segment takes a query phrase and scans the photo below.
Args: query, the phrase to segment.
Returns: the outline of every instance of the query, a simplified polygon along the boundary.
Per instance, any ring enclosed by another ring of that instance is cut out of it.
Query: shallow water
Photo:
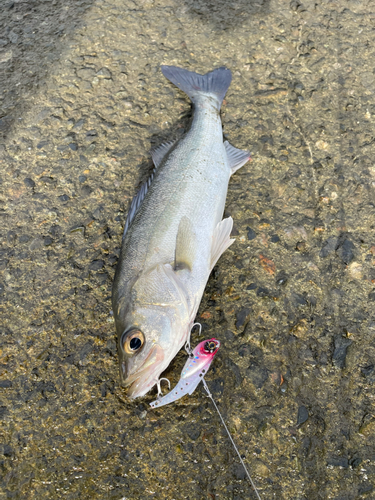
[[[0,257],[1,343],[1,444],[1,498],[132,499],[242,499],[254,497],[214,410],[201,387],[191,396],[156,411],[148,408],[155,394],[131,403],[119,385],[114,326],[110,304],[111,285],[120,245],[122,230],[131,198],[151,170],[150,148],[184,133],[191,114],[188,99],[161,76],[160,64],[173,64],[204,73],[223,64],[233,71],[233,81],[222,110],[224,136],[236,147],[253,151],[253,160],[235,174],[230,182],[226,213],[234,218],[236,243],[220,259],[210,279],[197,318],[204,328],[199,340],[215,336],[223,343],[206,379],[264,500],[374,499],[375,431],[373,384],[375,380],[375,259],[374,76],[373,72],[375,11],[370,1],[244,1],[113,0],[88,2],[8,2],[0,15],[0,85],[2,89],[0,113],[2,183],[0,187],[1,243]],[[165,375],[177,383],[186,356],[180,352]]]

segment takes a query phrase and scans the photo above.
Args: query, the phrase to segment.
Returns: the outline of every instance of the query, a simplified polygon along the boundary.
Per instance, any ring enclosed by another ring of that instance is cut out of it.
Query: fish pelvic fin
[[[181,219],[178,229],[176,240],[175,258],[175,262],[174,266],[175,270],[187,269],[191,271],[194,261],[196,254],[196,235],[194,231],[192,223],[188,217],[184,216]]]
[[[235,240],[230,238],[230,234],[232,230],[233,225],[233,221],[232,217],[228,217],[217,224],[212,237],[211,258],[210,266],[211,264],[211,271],[220,257],[224,252]]]
[[[173,66],[162,65],[161,70],[164,76],[168,79],[175,85],[188,95],[193,102],[201,96],[209,96],[214,98],[217,103],[218,110],[220,109],[222,102],[231,82],[232,76],[230,70],[224,67],[221,67],[203,75]]]
[[[246,163],[251,157],[250,152],[236,148],[227,141],[225,141],[224,144],[229,164],[231,171],[231,176]]]

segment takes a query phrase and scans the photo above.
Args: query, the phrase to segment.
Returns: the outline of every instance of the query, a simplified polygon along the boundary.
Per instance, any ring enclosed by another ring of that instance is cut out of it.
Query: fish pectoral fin
[[[174,266],[175,270],[187,269],[191,271],[196,255],[196,235],[191,221],[188,217],[184,216],[181,219],[178,229],[176,240],[175,257],[175,261]]]
[[[169,141],[171,142],[164,143],[157,147],[151,150],[151,153],[154,164],[157,169],[170,150],[171,150],[175,143],[175,141]]]
[[[244,150],[238,149],[233,146],[227,141],[225,141],[224,144],[231,171],[231,175],[232,175],[247,162],[250,158],[250,152]]]
[[[217,224],[212,237],[211,258],[211,271],[220,257],[224,252],[235,240],[230,238],[230,234],[232,230],[233,225],[233,221],[232,217],[228,217]]]
[[[177,292],[178,292],[181,303],[183,303],[187,311],[189,311],[189,296],[186,288],[184,284],[173,268],[170,264],[165,264],[161,266],[163,270],[168,279],[172,282]]]

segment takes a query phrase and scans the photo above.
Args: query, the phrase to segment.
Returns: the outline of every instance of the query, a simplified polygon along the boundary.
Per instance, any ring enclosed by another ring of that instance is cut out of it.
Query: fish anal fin
[[[236,148],[227,141],[225,141],[224,144],[231,171],[231,176],[248,161],[251,157],[250,152]]]
[[[196,235],[191,221],[188,217],[184,216],[181,219],[178,229],[176,240],[175,257],[175,261],[174,266],[176,270],[186,269],[191,270],[193,266],[194,261],[196,254]]]
[[[175,141],[169,141],[171,142],[164,143],[157,147],[151,150],[151,153],[154,164],[156,168],[158,167],[166,156],[169,151],[171,150],[175,143]]]
[[[230,234],[232,230],[233,225],[233,221],[232,217],[228,217],[217,224],[212,237],[211,258],[210,267],[213,268],[220,257],[224,252],[235,240],[230,238]]]

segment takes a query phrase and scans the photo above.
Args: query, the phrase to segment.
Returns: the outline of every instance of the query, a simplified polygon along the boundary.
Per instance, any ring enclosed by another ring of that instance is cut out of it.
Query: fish
[[[180,140],[163,144],[151,152],[155,170],[143,185],[131,203],[125,224],[120,254],[115,273],[112,294],[112,305],[116,328],[121,385],[126,388],[129,399],[141,398],[154,386],[160,384],[159,378],[189,337],[209,275],[221,255],[235,241],[230,236],[233,224],[232,217],[223,218],[229,178],[250,159],[250,153],[236,148],[223,138],[220,108],[232,78],[231,71],[223,66],[203,75],[174,66],[161,65],[161,70],[164,76],[191,99],[194,111],[190,129]]]

